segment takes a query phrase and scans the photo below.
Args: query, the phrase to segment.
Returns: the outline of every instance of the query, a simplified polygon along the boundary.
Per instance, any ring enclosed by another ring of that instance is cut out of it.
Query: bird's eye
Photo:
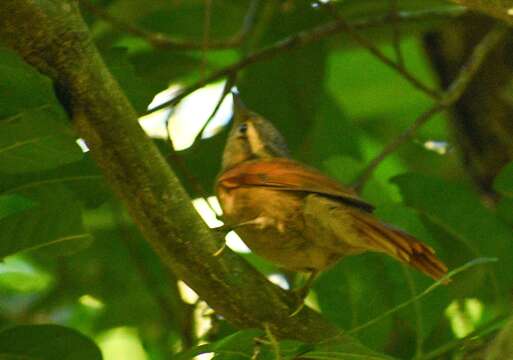
[[[238,128],[238,132],[241,134],[246,134],[248,127],[246,123],[241,123],[243,124],[240,124]]]

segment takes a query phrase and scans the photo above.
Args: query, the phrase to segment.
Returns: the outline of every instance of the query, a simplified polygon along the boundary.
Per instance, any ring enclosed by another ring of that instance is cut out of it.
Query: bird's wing
[[[303,213],[307,230],[312,234],[324,234],[316,238],[317,243],[334,251],[339,251],[344,255],[355,254],[366,251],[382,252],[421,271],[434,279],[439,279],[447,273],[447,266],[437,258],[433,249],[401,230],[381,222],[371,214],[344,205],[331,199],[314,195],[307,197]]]
[[[357,196],[355,192],[347,188],[316,170],[295,161],[285,158],[274,158],[267,160],[257,160],[242,163],[224,172],[217,180],[218,184],[227,188],[234,188],[248,186],[263,186],[270,187],[285,191],[291,191],[311,193],[315,193],[339,200],[349,205],[355,206],[368,212],[372,211],[374,207]]]

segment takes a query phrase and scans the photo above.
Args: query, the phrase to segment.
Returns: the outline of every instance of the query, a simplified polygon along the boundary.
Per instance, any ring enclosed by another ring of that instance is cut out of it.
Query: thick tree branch
[[[287,292],[272,284],[237,255],[227,250],[217,257],[211,255],[220,247],[220,242],[197,215],[185,191],[152,142],[139,126],[136,113],[109,72],[95,47],[74,1],[58,0],[2,0],[0,4],[0,13],[10,15],[0,17],[0,39],[16,51],[28,62],[57,81],[68,93],[78,134],[85,140],[110,185],[124,203],[135,222],[164,263],[178,278],[182,279],[220,314],[237,327],[261,327],[267,322],[273,334],[282,337],[294,338],[306,341],[314,341],[339,334],[339,330],[327,322],[318,314],[306,308],[294,317],[289,316],[294,307],[294,302]]]
[[[459,4],[467,7],[472,10],[500,19],[512,25],[513,25],[513,0],[496,0],[492,1],[488,0],[450,0],[451,2]]]

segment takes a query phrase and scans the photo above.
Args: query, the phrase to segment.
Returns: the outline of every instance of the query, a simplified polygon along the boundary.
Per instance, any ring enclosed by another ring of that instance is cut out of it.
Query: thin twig
[[[110,14],[105,10],[99,7],[87,0],[79,0],[80,4],[92,14],[101,19],[109,23],[116,28],[122,31],[143,39],[149,43],[153,47],[164,50],[201,50],[205,49],[212,50],[216,50],[227,49],[237,47],[241,44],[249,31],[251,22],[255,15],[256,5],[252,3],[248,11],[241,29],[237,34],[227,39],[210,41],[206,44],[202,41],[192,41],[177,39],[163,33],[148,31]]]
[[[353,183],[353,188],[357,191],[361,190],[363,186],[380,163],[400,146],[416,134],[417,130],[428,121],[437,113],[446,109],[454,104],[462,95],[487,56],[496,46],[509,30],[503,24],[498,24],[484,36],[480,42],[473,50],[467,61],[461,68],[455,79],[443,94],[440,100],[416,119],[413,124],[387,145],[383,149],[375,158],[370,161]]]
[[[199,180],[194,174],[190,172],[182,157],[177,153],[173,146],[170,137],[169,140],[171,144],[170,148],[169,160],[173,167],[177,169],[185,178],[186,183],[190,185],[194,193],[193,196],[202,198],[206,203],[209,208],[214,214],[218,215],[216,210],[208,200],[208,193],[201,184]],[[169,131],[168,134],[169,137]]]
[[[416,345],[415,356],[419,357],[423,352],[423,337],[422,339],[423,328],[422,309],[419,301],[415,301],[413,304],[413,308],[416,320],[415,322],[416,328],[416,339],[415,341]],[[409,289],[412,296],[415,296],[417,291],[414,280],[412,274],[410,270],[406,265],[401,265]]]
[[[389,155],[395,151],[400,146],[416,134],[416,131],[432,118],[432,116],[445,109],[445,107],[439,103],[438,102],[419,116],[410,127],[409,127],[387,145],[383,149],[377,156],[370,161],[354,182],[352,186],[355,191],[359,192],[370,177],[378,165]]]
[[[413,86],[432,98],[439,99],[440,96],[438,92],[426,85],[403,67],[386,56],[382,51],[366,38],[358,33],[353,25],[350,24],[344,17],[340,15],[335,6],[330,2],[326,2],[323,6],[328,9],[337,22],[347,34],[353,38],[356,42],[366,49],[373,55],[383,63],[401,75],[405,79],[410,82]],[[391,15],[394,25],[397,21],[397,16],[394,14]]]
[[[390,13],[392,17],[393,42],[393,46],[396,58],[397,65],[401,68],[404,68],[405,66],[404,58],[401,49],[401,34],[398,22],[397,20],[398,8],[397,0],[390,0]]]
[[[481,257],[470,261],[448,273],[420,293],[406,301],[385,312],[373,319],[369,320],[369,321],[350,330],[347,334],[353,334],[358,332],[376,323],[409,305],[416,302],[426,296],[434,290],[445,283],[446,280],[450,279],[456,275],[470,268],[475,266],[489,263],[498,261],[498,258],[491,258]]]
[[[187,182],[191,186],[195,196],[203,198],[212,212],[217,215],[217,212],[212,205],[208,200],[208,194],[205,190],[201,184],[199,180],[194,174],[190,172],[183,159],[179,156],[174,147],[172,139],[170,130],[169,121],[174,112],[170,111],[166,116],[165,125],[167,136],[170,146],[169,145],[170,151],[168,162],[175,166],[173,167],[184,176]]]
[[[269,46],[252,53],[236,62],[214,72],[205,78],[183,89],[173,98],[148,111],[143,115],[168,107],[176,105],[184,98],[196,90],[210,83],[220,79],[238,71],[254,63],[272,58],[287,51],[304,46],[341,32],[345,29],[343,25],[337,21],[334,21],[308,30],[303,31],[280,40]],[[444,17],[452,17],[461,15],[464,12],[458,7],[447,10],[424,11],[418,12],[402,12],[397,15],[398,20],[403,21],[418,21],[422,19],[426,19]],[[367,19],[355,21],[351,26],[355,29],[367,28],[387,24],[390,22],[390,14]]]
[[[211,24],[211,20],[212,0],[204,0],[205,2],[204,20],[203,33],[203,38],[202,59],[200,73],[201,78],[203,78],[205,74],[206,67],[207,61],[207,56],[209,40],[210,30]]]
[[[273,334],[268,323],[264,323],[264,327],[265,333],[275,357],[275,360],[281,360],[280,349],[279,344],[276,338]]]
[[[224,100],[231,90],[235,84],[237,75],[236,73],[230,75],[227,79],[225,84],[221,95],[216,105],[208,118],[194,139],[193,144],[196,143],[199,138],[201,138],[206,128],[212,120],[219,110]]]

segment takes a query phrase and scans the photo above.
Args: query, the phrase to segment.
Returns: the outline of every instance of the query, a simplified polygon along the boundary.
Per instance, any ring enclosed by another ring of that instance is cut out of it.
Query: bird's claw
[[[212,254],[215,257],[217,257],[222,254],[223,250],[224,251],[226,247],[226,242],[223,242],[222,246]]]
[[[302,286],[302,287],[295,289],[291,290],[292,293],[296,299],[298,304],[296,308],[294,310],[289,316],[289,317],[293,317],[296,315],[304,308],[305,304],[305,300],[309,292],[310,288],[309,286]]]

